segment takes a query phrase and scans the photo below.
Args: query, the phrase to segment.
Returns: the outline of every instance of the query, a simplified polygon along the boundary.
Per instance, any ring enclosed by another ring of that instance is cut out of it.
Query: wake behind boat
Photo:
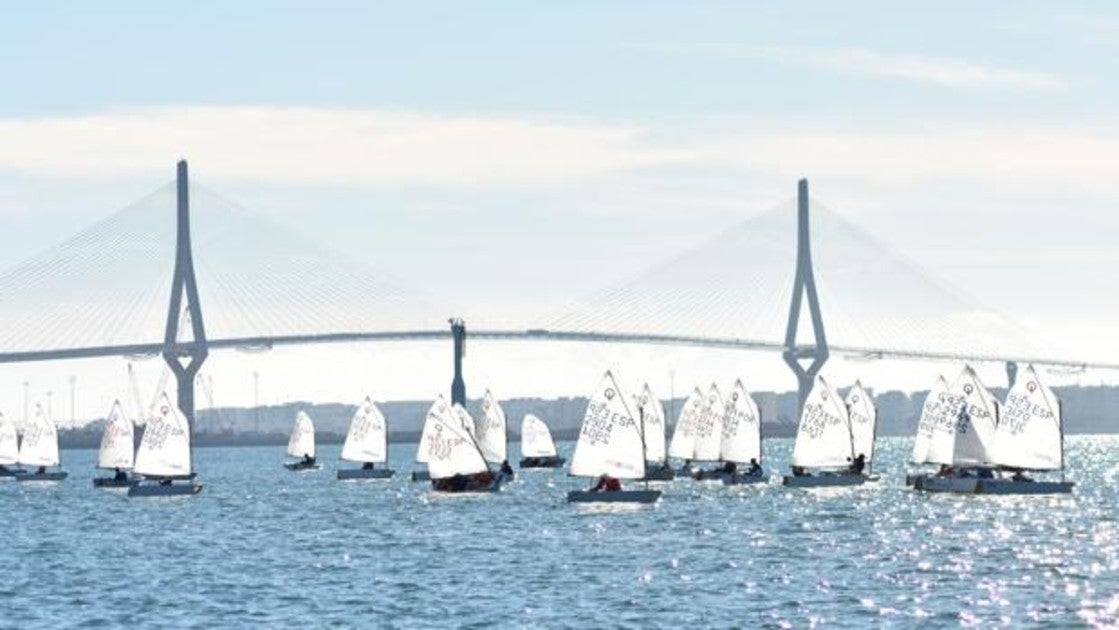
[[[203,486],[194,482],[195,474],[193,470],[191,435],[189,423],[178,407],[172,404],[167,394],[163,393],[160,400],[158,415],[148,419],[136,454],[134,472],[141,477],[133,482],[128,491],[128,497],[159,497],[182,496],[198,494]]]
[[[321,469],[321,465],[316,460],[315,430],[311,418],[304,412],[300,410],[295,420],[289,440],[287,455],[297,459],[293,461],[284,462],[284,467],[291,471],[307,471]]]
[[[36,468],[14,476],[17,481],[39,481],[54,482],[66,479],[69,473],[58,469],[48,470],[60,466],[57,425],[44,413],[41,405],[37,404],[33,419],[24,430],[17,457],[18,463],[22,465]]]
[[[384,464],[387,459],[387,424],[383,414],[368,395],[355,412],[340,455],[340,459],[361,464],[361,468],[339,468],[336,475],[339,480],[388,479],[394,475],[394,470],[384,467],[376,469],[376,464]]]
[[[660,490],[622,490],[620,479],[641,479],[645,474],[645,450],[640,423],[634,419],[625,402],[625,398],[611,372],[607,371],[589,401],[569,470],[570,475],[597,478],[595,486],[589,490],[573,490],[568,492],[567,501],[573,503],[654,503],[662,496]]]
[[[868,478],[858,467],[860,461],[865,462],[865,456],[860,460],[854,449],[849,415],[844,402],[819,374],[813,388],[804,403],[791,460],[792,475],[783,477],[783,485],[804,488],[849,486],[863,485]]]
[[[119,400],[115,400],[107,417],[98,455],[98,469],[115,471],[112,477],[94,477],[93,486],[99,488],[128,488],[132,482],[129,473],[134,464],[134,424],[125,414]]]

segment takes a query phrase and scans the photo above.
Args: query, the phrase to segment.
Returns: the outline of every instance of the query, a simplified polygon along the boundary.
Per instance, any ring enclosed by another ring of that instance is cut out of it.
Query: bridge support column
[[[796,271],[784,346],[783,358],[798,379],[798,419],[816,377],[829,357],[829,352],[813,272],[810,249],[810,227],[808,185],[806,178],[798,182],[798,238]],[[814,341],[811,345],[797,345],[797,339],[803,300],[806,295],[808,304]],[[809,360],[806,366],[803,360]]]
[[[193,265],[190,232],[189,188],[187,163],[184,159],[177,164],[177,230],[176,257],[162,355],[175,377],[178,391],[178,406],[187,419],[192,436],[195,424],[194,403],[194,386],[195,376],[208,355],[208,348]],[[180,327],[184,321],[189,323],[190,341],[180,341]]]
[[[1013,388],[1016,382],[1018,370],[1018,366],[1017,362],[1009,361],[1005,364],[1008,380],[1008,388]]]
[[[453,317],[450,321],[454,347],[454,375],[451,387],[451,394],[452,404],[456,403],[465,406],[466,402],[466,390],[462,370],[462,364],[465,353],[466,328],[462,319]]]

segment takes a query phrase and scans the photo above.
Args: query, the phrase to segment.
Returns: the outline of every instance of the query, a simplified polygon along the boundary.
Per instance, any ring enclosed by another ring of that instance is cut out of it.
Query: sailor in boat
[[[41,475],[46,473],[46,467],[44,466],[39,466],[36,472],[36,474],[37,474]]]
[[[503,482],[512,481],[514,478],[514,472],[512,468],[507,459],[502,461],[500,468],[500,474],[503,478]]]
[[[127,480],[127,473],[118,467],[114,469],[114,475],[113,479],[116,481],[122,481]]]
[[[610,492],[615,491],[621,491],[622,487],[620,481],[616,478],[603,474],[598,479],[595,485],[589,490],[593,492],[604,491]]]
[[[162,486],[171,486],[173,481],[171,478],[162,478],[159,483]]]
[[[755,458],[750,459],[750,466],[749,470],[745,474],[746,476],[755,477],[760,477],[762,474],[762,468]]]
[[[941,464],[940,467],[935,476],[944,478],[948,477],[952,477],[956,474],[952,466],[948,464]]]
[[[734,462],[726,461],[723,467],[718,471],[723,474],[730,475],[734,476],[737,471],[737,467]]]
[[[373,470],[374,468],[374,463],[372,462],[364,462],[362,466],[362,470]]]
[[[811,474],[807,471],[805,467],[799,466],[791,466],[791,471],[793,476],[798,477],[811,476]]]
[[[864,454],[860,453],[851,463],[847,471],[848,474],[855,475],[862,475],[865,469],[866,462],[866,458]]]
[[[314,466],[316,461],[314,457],[310,455],[305,453],[303,456],[302,465],[305,467],[310,467]]]

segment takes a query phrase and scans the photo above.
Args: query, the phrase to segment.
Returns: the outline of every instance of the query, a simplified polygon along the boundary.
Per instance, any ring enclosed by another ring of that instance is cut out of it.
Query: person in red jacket
[[[591,488],[591,492],[604,491],[620,491],[622,488],[619,480],[608,475],[604,474],[599,477],[595,486]]]

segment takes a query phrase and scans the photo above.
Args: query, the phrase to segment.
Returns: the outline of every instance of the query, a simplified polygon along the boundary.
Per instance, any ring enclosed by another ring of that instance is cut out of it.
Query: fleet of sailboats
[[[648,488],[649,480],[672,480],[668,457],[684,460],[684,469],[695,478],[718,478],[728,485],[763,483],[761,410],[739,378],[724,396],[715,383],[705,391],[694,388],[684,405],[667,448],[664,406],[646,383],[638,397],[625,397],[613,372],[607,371],[590,397],[568,473],[596,480],[593,488],[568,492],[569,503],[654,503],[662,493]],[[966,365],[951,385],[940,375],[923,403],[910,463],[935,468],[907,476],[906,483],[919,491],[985,494],[1050,494],[1070,492],[1074,484],[1064,479],[1064,431],[1061,404],[1033,365],[1026,367],[1000,404],[971,367]],[[784,485],[803,488],[859,485],[878,478],[870,473],[875,456],[877,413],[871,394],[858,380],[843,396],[818,375],[803,405],[791,458],[792,474],[783,477]],[[508,419],[500,402],[486,389],[476,421],[464,407],[437,396],[427,414],[415,460],[428,469],[413,471],[413,480],[428,478],[436,492],[493,492],[513,477],[508,461]],[[94,479],[94,486],[128,488],[130,497],[196,494],[202,486],[194,482],[191,430],[186,418],[165,392],[158,399],[158,412],[147,419],[138,449],[134,449],[135,424],[116,399],[107,414],[96,466],[115,474]],[[0,413],[0,479],[59,481],[68,475],[59,468],[58,428],[39,404],[22,429]],[[354,414],[339,459],[361,465],[337,470],[339,479],[389,479],[387,419],[368,395]],[[521,468],[554,467],[563,463],[546,422],[528,413],[521,424]],[[314,422],[301,410],[294,421],[287,450],[292,471],[317,468]],[[719,463],[721,468],[700,471],[691,467],[698,462]],[[645,482],[644,489],[622,489],[621,480]],[[1060,480],[1029,478],[1034,474],[1060,473]],[[660,478],[651,471],[668,471]]]

